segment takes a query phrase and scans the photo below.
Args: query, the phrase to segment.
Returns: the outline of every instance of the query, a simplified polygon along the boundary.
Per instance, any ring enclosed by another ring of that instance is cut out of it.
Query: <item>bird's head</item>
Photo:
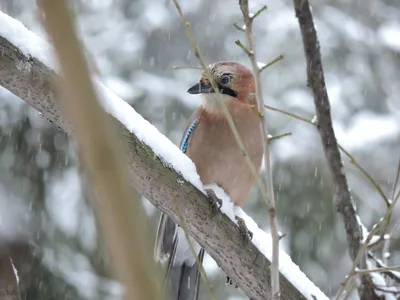
[[[251,71],[241,64],[234,62],[224,62],[217,62],[209,66],[209,72],[217,85],[221,95],[216,94],[212,87],[210,82],[204,73],[201,76],[199,82],[192,86],[187,92],[191,94],[203,94],[204,98],[204,108],[211,112],[217,112],[221,109],[218,101],[224,101],[228,104],[229,101],[239,101],[243,103],[251,104],[255,104],[255,86],[254,77]]]

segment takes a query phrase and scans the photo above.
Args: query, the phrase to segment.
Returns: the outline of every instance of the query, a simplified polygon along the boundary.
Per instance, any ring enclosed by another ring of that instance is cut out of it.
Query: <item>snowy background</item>
[[[27,299],[118,299],[119,290],[109,279],[109,271],[101,238],[98,234],[91,206],[81,183],[73,143],[68,137],[7,91],[0,88],[0,237],[3,245],[12,241],[28,241],[36,253],[31,272],[35,275],[27,291]],[[387,195],[391,197],[400,148],[400,4],[397,0],[328,1],[312,1],[322,52],[335,129],[339,141],[373,177]],[[172,1],[84,0],[72,2],[81,36],[96,65],[103,83],[125,100],[175,143],[179,141],[187,119],[200,102],[199,97],[186,94],[186,89],[198,80],[199,70],[172,70],[172,65],[198,65],[174,7]],[[281,244],[310,279],[329,296],[334,296],[349,267],[349,259],[342,221],[332,204],[332,191],[330,178],[320,144],[320,138],[312,126],[274,112],[268,112],[268,123],[274,135],[290,131],[293,135],[274,142],[272,146],[272,154],[280,231],[287,234]],[[281,54],[286,58],[262,74],[266,103],[311,119],[314,111],[312,97],[306,86],[305,62],[299,29],[291,1],[250,1],[254,11],[266,3],[269,8],[255,21],[254,30],[259,60],[266,62]],[[233,42],[240,37],[244,42],[243,34],[232,27],[232,23],[242,21],[237,1],[207,0],[182,0],[182,8],[191,24],[201,50],[208,63],[220,60],[234,60],[249,65],[249,61]],[[351,190],[363,223],[369,227],[382,216],[385,209],[384,201],[357,169],[343,156]],[[19,20],[41,37],[46,38],[37,17],[38,10],[33,0],[16,1],[0,0],[0,10]],[[225,276],[208,257],[206,265],[219,299],[246,299],[240,291],[225,285]],[[244,210],[268,231],[266,208],[255,188]],[[391,226],[394,231],[391,264],[400,264],[400,231],[395,230],[400,212],[397,208]],[[146,209],[156,229],[159,213],[145,200]],[[205,290],[201,299],[209,299]]]

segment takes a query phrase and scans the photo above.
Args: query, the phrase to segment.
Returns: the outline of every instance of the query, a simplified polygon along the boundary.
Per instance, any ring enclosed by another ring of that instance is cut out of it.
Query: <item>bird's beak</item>
[[[213,90],[211,86],[207,86],[205,85],[200,81],[188,89],[187,92],[191,94],[201,94],[212,93]]]

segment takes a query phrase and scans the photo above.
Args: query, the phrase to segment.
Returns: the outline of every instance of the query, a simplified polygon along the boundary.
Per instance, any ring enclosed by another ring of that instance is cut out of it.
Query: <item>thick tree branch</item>
[[[360,250],[362,235],[361,228],[356,215],[355,209],[348,185],[346,177],[343,171],[343,167],[339,149],[333,128],[330,110],[330,105],[325,83],[320,51],[320,47],[315,28],[308,0],[293,0],[296,16],[299,22],[307,65],[307,70],[308,86],[312,89],[316,111],[317,121],[317,127],[321,138],[324,151],[332,176],[335,189],[334,201],[336,205],[338,212],[343,216],[351,260],[355,261]],[[359,287],[360,299],[378,299],[371,278],[368,274],[361,274],[361,283]],[[359,265],[360,269],[366,269],[366,256],[363,252]]]
[[[271,298],[271,292],[268,287],[270,280],[270,263],[254,244],[242,244],[239,228],[224,214],[212,219],[212,209],[205,195],[188,182],[179,174],[167,167],[168,163],[157,157],[151,148],[144,144],[123,125],[115,119],[110,117],[117,124],[119,131],[129,145],[127,152],[129,164],[129,180],[137,190],[157,207],[178,223],[180,219],[175,209],[174,203],[178,203],[180,211],[186,222],[188,231],[215,260],[218,264],[251,299],[262,300]],[[54,124],[69,133],[71,129],[60,106],[60,101],[55,89],[56,73],[34,58],[26,55],[4,38],[0,36],[0,84],[12,92],[41,113]],[[303,295],[281,274],[280,279],[282,294],[281,299],[312,299],[311,291],[307,290],[308,294]]]

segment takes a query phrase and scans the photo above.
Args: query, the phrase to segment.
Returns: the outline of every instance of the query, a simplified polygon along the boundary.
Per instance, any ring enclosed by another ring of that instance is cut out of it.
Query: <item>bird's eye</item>
[[[231,76],[227,75],[222,75],[219,79],[220,84],[223,85],[227,85],[231,80]]]

